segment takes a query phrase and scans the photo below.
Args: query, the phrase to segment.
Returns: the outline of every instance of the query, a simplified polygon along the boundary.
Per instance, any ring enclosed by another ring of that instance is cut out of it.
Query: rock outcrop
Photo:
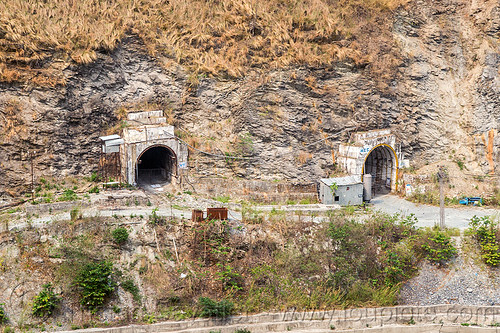
[[[31,182],[30,162],[32,158],[36,177],[79,175],[84,176],[97,169],[99,156],[98,136],[120,130],[120,110],[158,106],[179,129],[178,135],[194,146],[219,155],[227,152],[252,159],[230,161],[192,151],[189,173],[194,176],[231,176],[267,180],[282,179],[305,182],[329,175],[334,169],[336,149],[339,143],[347,140],[351,132],[380,128],[392,128],[401,143],[402,150],[417,166],[443,159],[461,159],[470,165],[470,170],[479,173],[497,173],[499,139],[497,133],[500,117],[500,7],[496,1],[414,0],[395,14],[393,32],[401,57],[387,61],[399,63],[398,70],[389,82],[381,82],[369,69],[340,64],[333,68],[290,68],[265,72],[257,70],[240,79],[219,79],[202,77],[187,73],[180,65],[149,56],[138,37],[128,36],[112,53],[99,53],[97,61],[85,66],[73,66],[62,69],[67,79],[66,85],[48,88],[10,84],[0,84],[0,194],[19,195]],[[27,153],[35,151],[33,158]]]

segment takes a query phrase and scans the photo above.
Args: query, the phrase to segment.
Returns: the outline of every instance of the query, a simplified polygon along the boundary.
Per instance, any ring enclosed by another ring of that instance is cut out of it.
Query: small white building
[[[358,205],[363,204],[363,186],[360,177],[354,176],[345,176],[347,177],[328,178],[320,180],[319,196],[322,203],[328,205],[337,204],[341,206]]]

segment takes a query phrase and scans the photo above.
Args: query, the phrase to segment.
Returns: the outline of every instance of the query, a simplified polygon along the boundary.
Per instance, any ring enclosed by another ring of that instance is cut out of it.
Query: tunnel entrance
[[[390,193],[394,182],[393,176],[397,166],[397,159],[393,149],[389,145],[382,144],[372,149],[366,158],[363,167],[363,175],[368,174],[372,175],[372,196]]]
[[[137,175],[136,179],[138,184],[147,184],[170,183],[172,180],[172,175],[175,175],[176,159],[175,153],[170,149],[164,146],[159,145],[153,146],[143,151],[137,161]]]

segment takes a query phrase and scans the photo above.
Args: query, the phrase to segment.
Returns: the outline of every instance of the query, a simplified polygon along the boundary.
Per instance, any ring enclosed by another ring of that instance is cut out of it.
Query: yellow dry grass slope
[[[380,59],[389,63],[394,59],[386,59],[392,46],[389,30],[389,25],[392,11],[408,0],[52,0],[1,0],[0,5],[0,80],[8,82],[17,81],[46,85],[64,84],[62,69],[70,63],[89,63],[96,59],[96,50],[112,50],[126,33],[135,34],[142,38],[150,54],[160,57],[167,57],[183,65],[194,73],[208,73],[214,75],[240,76],[250,68],[276,68],[299,64],[327,66],[337,61],[351,61],[357,64],[371,63]]]

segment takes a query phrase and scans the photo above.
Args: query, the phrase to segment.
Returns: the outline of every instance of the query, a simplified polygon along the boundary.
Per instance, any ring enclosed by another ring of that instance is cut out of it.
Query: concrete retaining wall
[[[305,199],[313,201],[317,201],[318,197],[317,192],[317,183],[306,183],[302,184],[298,183],[276,182],[270,182],[254,180],[235,180],[219,178],[201,178],[191,182],[195,190],[213,197],[218,196],[224,196],[228,195],[232,198],[243,198],[247,200],[251,200],[270,203],[273,202],[285,202],[289,200],[299,201]]]
[[[40,214],[49,213],[53,212],[60,211],[70,210],[77,207],[84,208],[88,207],[91,204],[87,201],[80,200],[82,201],[74,201],[60,202],[41,204],[33,205],[27,204],[25,207],[27,213],[32,214]]]
[[[427,307],[409,306],[339,310],[328,311],[268,313],[244,316],[235,316],[225,319],[198,319],[166,322],[149,325],[133,325],[116,328],[98,328],[83,330],[85,332],[127,333],[148,332],[162,332],[207,333],[211,331],[219,331],[223,333],[231,333],[240,328],[246,328],[253,333],[297,331],[302,332],[312,331],[317,332],[372,332],[406,332],[450,332],[466,333],[483,332],[500,332],[500,328],[495,326],[500,322],[500,306],[487,307],[473,306],[440,305]],[[478,326],[462,326],[462,324],[471,325],[480,325]]]

